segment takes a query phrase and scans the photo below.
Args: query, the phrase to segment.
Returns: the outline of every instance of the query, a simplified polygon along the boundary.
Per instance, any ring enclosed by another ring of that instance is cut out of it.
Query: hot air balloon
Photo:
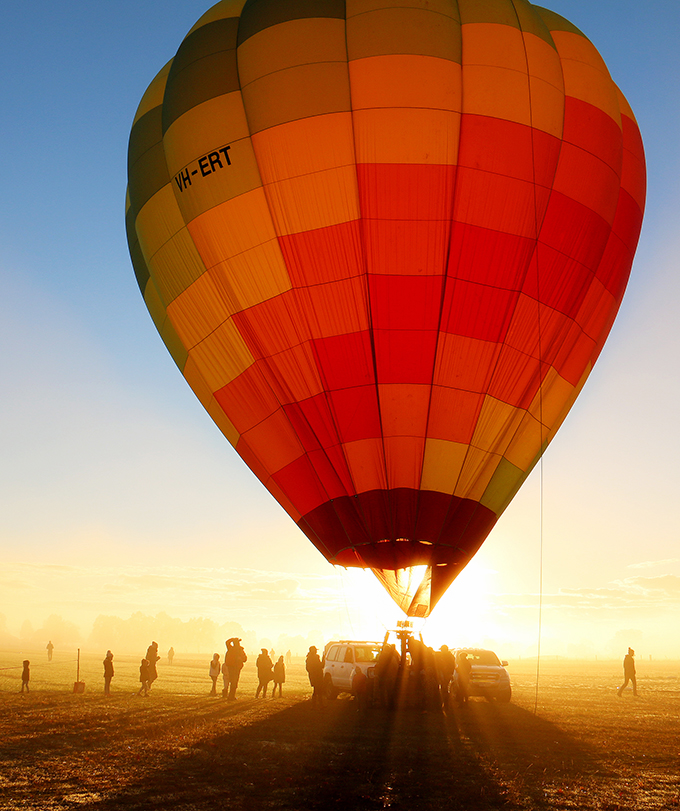
[[[407,615],[425,617],[480,546],[554,436],[590,373],[619,309],[639,235],[645,196],[644,153],[635,117],[595,48],[580,30],[559,15],[520,0],[221,0],[199,20],[146,91],[133,122],[129,145],[127,228],[132,261],[143,297],[159,333],[190,386],[235,450],[323,555],[334,565],[371,568]],[[410,576],[416,567],[426,567],[421,583]]]

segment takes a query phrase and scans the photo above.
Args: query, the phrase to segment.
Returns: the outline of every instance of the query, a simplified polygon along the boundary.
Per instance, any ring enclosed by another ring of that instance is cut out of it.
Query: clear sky
[[[79,624],[85,638],[99,613],[128,617],[134,611],[233,621],[274,640],[281,632],[377,637],[400,613],[366,577],[342,574],[326,563],[245,466],[208,417],[174,365],[151,322],[134,279],[124,231],[127,139],[136,107],[147,85],[209,4],[191,0],[121,0],[114,4],[5,1],[1,71],[0,346],[0,613],[14,636],[27,618],[37,629],[50,613]],[[680,128],[680,5],[674,0],[547,0],[546,4],[575,23],[597,46],[638,117],[648,160],[648,204],[635,266],[619,317],[585,390],[544,458],[473,561],[423,628],[426,639],[453,644],[490,640],[510,656],[536,651],[542,537],[542,651],[549,653],[618,653],[626,639],[634,640],[640,654],[680,658],[680,530],[679,526],[680,278],[680,165],[677,133]]]

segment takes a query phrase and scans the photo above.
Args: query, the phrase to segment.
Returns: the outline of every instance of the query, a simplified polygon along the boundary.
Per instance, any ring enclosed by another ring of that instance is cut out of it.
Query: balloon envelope
[[[326,558],[337,565],[371,567],[400,606],[412,616],[425,616],[478,549],[555,434],[591,371],[621,303],[641,225],[645,188],[644,154],[635,118],[592,43],[564,18],[523,0],[397,0],[223,0],[201,18],[143,96],[130,135],[127,219],[131,257],[147,307],[173,358],[211,416],[242,458]],[[413,567],[427,567],[422,583],[413,582]]]

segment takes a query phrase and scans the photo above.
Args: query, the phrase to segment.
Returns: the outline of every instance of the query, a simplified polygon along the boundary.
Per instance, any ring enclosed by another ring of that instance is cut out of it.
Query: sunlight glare
[[[438,649],[443,643],[453,647],[484,644],[484,639],[498,639],[498,626],[493,617],[491,605],[492,580],[497,573],[473,560],[456,579],[434,610],[431,616],[425,620],[413,618],[414,634],[422,634],[425,643]],[[348,624],[347,638],[381,641],[387,631],[394,631],[397,621],[407,618],[392,600],[369,569],[353,569],[341,570],[341,581],[346,603]],[[421,566],[414,573],[413,582],[417,587],[427,567]]]

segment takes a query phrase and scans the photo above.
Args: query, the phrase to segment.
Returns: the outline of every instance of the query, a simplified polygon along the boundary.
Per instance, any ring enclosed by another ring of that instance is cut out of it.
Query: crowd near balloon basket
[[[510,701],[511,689],[505,661],[501,662],[493,652],[477,648],[453,648],[443,645],[436,649],[427,645],[421,634],[416,635],[411,620],[402,620],[391,630],[387,630],[380,641],[339,638],[327,642],[321,650],[312,645],[307,652],[293,656],[290,651],[277,656],[273,649],[262,648],[258,655],[246,653],[239,638],[230,638],[224,654],[186,656],[176,663],[173,648],[163,658],[158,652],[158,643],[152,642],[142,660],[129,654],[115,655],[109,650],[104,658],[88,652],[84,668],[79,647],[74,657],[59,649],[58,655],[31,652],[30,659],[21,659],[22,653],[2,653],[2,665],[13,659],[17,664],[0,667],[0,692],[20,691],[28,693],[35,688],[44,691],[70,689],[78,696],[86,692],[86,671],[88,694],[103,692],[107,696],[114,692],[147,697],[160,690],[163,694],[195,692],[213,680],[209,695],[232,701],[251,697],[274,698],[275,694],[310,698],[315,705],[333,702],[340,697],[354,699],[359,710],[380,707],[393,708],[446,709],[475,695],[503,702]],[[75,669],[75,681],[68,681],[69,668]]]

